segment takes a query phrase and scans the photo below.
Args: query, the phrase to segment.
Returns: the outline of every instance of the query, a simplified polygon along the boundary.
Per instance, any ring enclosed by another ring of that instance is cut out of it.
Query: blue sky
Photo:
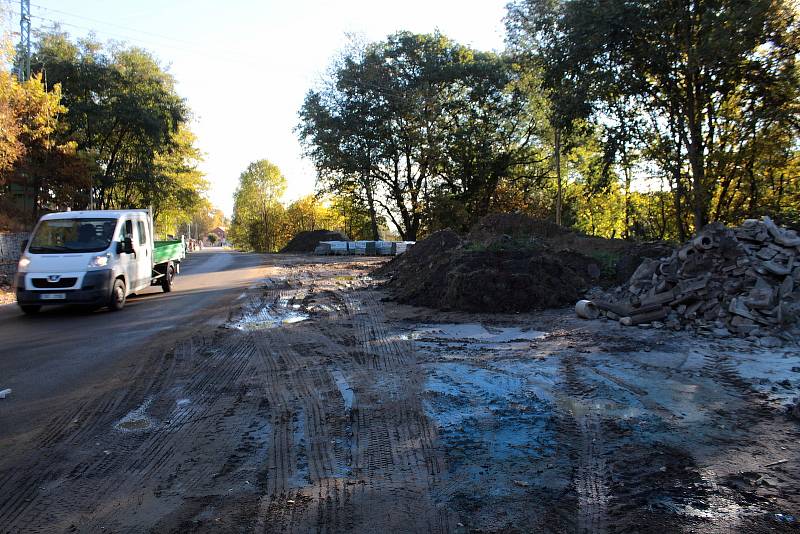
[[[30,0],[34,28],[45,26],[54,20],[62,23],[62,28],[78,37],[93,31],[100,40],[121,40],[150,50],[176,78],[178,90],[195,113],[192,128],[205,155],[202,167],[212,185],[210,199],[230,216],[233,196],[239,174],[253,160],[267,158],[279,166],[288,180],[287,200],[313,191],[314,169],[303,157],[293,128],[297,125],[297,113],[307,91],[318,84],[332,57],[346,45],[349,32],[372,42],[400,29],[428,33],[436,29],[459,42],[484,50],[500,50],[503,46],[503,18],[507,0],[406,0],[402,2],[379,0],[361,0],[330,2],[315,0],[252,1],[168,0],[111,1],[81,0]],[[5,8],[19,11],[17,0],[0,0]]]

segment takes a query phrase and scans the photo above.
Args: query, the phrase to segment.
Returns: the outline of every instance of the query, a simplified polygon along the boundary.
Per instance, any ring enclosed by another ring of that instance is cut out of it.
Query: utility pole
[[[20,0],[20,39],[19,50],[20,56],[19,60],[18,77],[20,82],[26,81],[30,78],[31,48],[30,40],[31,24],[30,0]]]

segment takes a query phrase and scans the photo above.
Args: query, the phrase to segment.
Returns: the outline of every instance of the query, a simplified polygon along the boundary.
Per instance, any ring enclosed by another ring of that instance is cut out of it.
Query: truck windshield
[[[30,242],[29,251],[33,254],[99,252],[107,249],[111,243],[116,225],[116,219],[102,218],[81,218],[77,219],[55,219],[42,221]]]

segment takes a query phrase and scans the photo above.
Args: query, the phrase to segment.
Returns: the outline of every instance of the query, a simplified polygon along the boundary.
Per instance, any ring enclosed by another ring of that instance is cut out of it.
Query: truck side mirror
[[[22,254],[25,250],[28,244],[28,239],[26,239],[22,241],[20,247],[20,251]]]
[[[122,241],[117,243],[117,253],[120,254],[124,253],[129,254],[134,253],[132,241],[130,237],[125,237]]]

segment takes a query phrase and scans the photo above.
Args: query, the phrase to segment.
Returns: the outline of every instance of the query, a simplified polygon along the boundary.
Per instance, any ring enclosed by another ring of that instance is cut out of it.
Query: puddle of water
[[[354,393],[348,384],[344,376],[340,370],[333,370],[332,374],[336,384],[344,401],[345,407],[348,412],[352,410],[354,398]]]
[[[607,385],[611,391],[617,392],[614,396],[617,402],[606,401],[608,408],[602,411],[607,414],[622,417],[631,417],[641,415],[643,406],[647,411],[664,416],[671,414],[681,420],[683,424],[702,424],[713,418],[710,410],[725,403],[723,393],[701,385],[699,379],[690,379],[687,383],[687,378],[681,375],[674,378],[666,377],[661,373],[652,373],[637,367],[627,367],[618,365],[613,367],[598,365],[597,369],[603,373],[597,375],[594,379]]]
[[[146,413],[147,410],[152,403],[152,399],[147,399],[138,407],[127,414],[114,425],[115,429],[122,432],[139,432],[147,430],[155,426],[156,423],[154,419]]]
[[[449,324],[424,324],[415,329],[408,337],[413,340],[459,340],[486,343],[505,343],[536,340],[544,337],[546,333],[532,330],[524,331],[520,328],[508,327],[495,327],[474,323],[451,323]]]
[[[141,419],[133,419],[121,422],[118,423],[116,427],[117,429],[125,431],[131,431],[144,430],[150,428],[151,422],[146,417]]]
[[[760,514],[764,512],[755,507],[751,509],[719,495],[714,495],[703,501],[695,499],[674,499],[666,496],[654,499],[650,506],[664,509],[673,514],[714,521],[724,521],[734,530],[739,518],[746,515]]]
[[[290,299],[287,297],[280,297],[276,302],[261,306],[257,306],[243,314],[242,318],[232,324],[233,328],[241,330],[255,330],[275,328],[285,325],[297,323],[307,320],[309,316],[306,312],[300,311],[301,307],[299,304],[290,304]]]
[[[542,359],[505,359],[493,362],[487,362],[488,368],[497,373],[515,377],[523,381],[527,391],[531,391],[539,398],[551,403],[555,402],[554,390],[560,372],[558,358],[546,358]]]
[[[446,448],[451,470],[484,471],[487,465],[501,472],[508,462],[528,462],[552,453],[555,442],[554,435],[548,427],[552,414],[552,406],[533,390],[524,379],[488,369],[479,368],[466,364],[449,363],[426,365],[427,377],[424,404],[427,416],[436,421]]]
[[[774,400],[783,404],[793,403],[797,397],[797,391],[800,386],[800,353],[795,349],[776,349],[768,351],[762,349],[755,354],[732,353],[730,360],[735,367],[737,373],[746,381],[752,384],[755,389],[765,392]]]

